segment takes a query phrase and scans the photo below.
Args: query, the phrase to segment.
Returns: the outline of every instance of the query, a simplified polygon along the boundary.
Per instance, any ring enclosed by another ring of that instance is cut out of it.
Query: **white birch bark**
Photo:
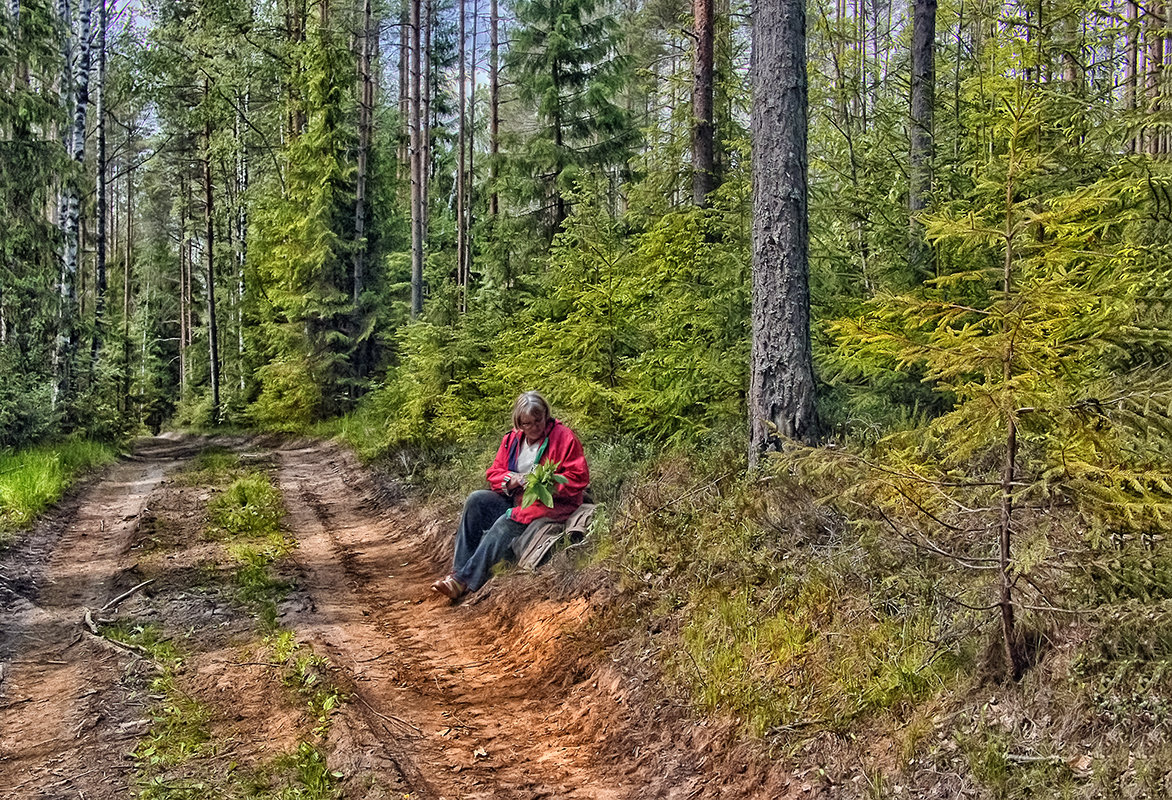
[[[76,320],[77,292],[76,287],[79,259],[80,225],[80,193],[77,173],[84,160],[86,125],[89,100],[90,46],[92,0],[81,0],[76,28],[72,25],[70,0],[59,0],[58,12],[69,33],[65,38],[62,96],[66,98],[72,121],[65,134],[65,147],[72,163],[62,181],[62,194],[59,209],[59,222],[63,235],[59,291],[60,295],[57,340],[54,356],[54,385],[51,403],[55,409],[68,393],[71,381],[70,366],[77,343]]]

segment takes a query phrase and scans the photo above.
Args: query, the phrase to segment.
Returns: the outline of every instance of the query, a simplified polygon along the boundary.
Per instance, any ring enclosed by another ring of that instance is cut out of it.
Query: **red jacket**
[[[580,442],[570,429],[559,421],[554,420],[549,423],[537,463],[558,463],[557,473],[567,478],[565,484],[555,484],[553,492],[554,504],[552,509],[538,502],[524,508],[519,508],[524,488],[517,488],[511,494],[513,506],[509,513],[514,522],[527,524],[539,518],[563,521],[582,503],[585,490],[589,484],[589,471]],[[506,473],[517,470],[517,458],[524,436],[522,431],[514,429],[504,436],[493,463],[485,473],[491,489],[505,493],[504,485]]]

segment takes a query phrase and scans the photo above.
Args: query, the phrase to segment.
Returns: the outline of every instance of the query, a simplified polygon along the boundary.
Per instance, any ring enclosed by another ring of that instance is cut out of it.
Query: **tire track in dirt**
[[[346,711],[363,719],[359,727],[334,721],[333,727],[360,747],[335,747],[330,763],[356,777],[378,775],[380,760],[392,762],[412,786],[412,797],[477,800],[483,798],[609,799],[630,796],[621,785],[608,786],[590,739],[572,724],[580,714],[564,695],[534,681],[529,656],[585,617],[585,604],[539,602],[525,613],[533,617],[524,635],[502,643],[489,615],[472,603],[451,607],[428,590],[437,570],[427,551],[429,536],[406,505],[380,511],[369,477],[346,452],[325,444],[281,450],[279,480],[288,514],[286,524],[299,541],[300,592],[286,608],[282,623],[331,659],[353,685],[355,698]],[[377,754],[369,763],[338,764],[338,757],[361,760],[363,751]]]
[[[127,653],[84,631],[85,609],[97,610],[138,581],[126,565],[130,538],[151,494],[167,474],[199,447],[185,441],[158,438],[138,443],[131,458],[118,463],[70,499],[3,558],[2,567],[22,575],[0,597],[0,607],[5,615],[0,641],[0,781],[6,798],[129,796],[128,777],[132,764],[123,757],[141,730],[138,712],[142,701],[129,697],[120,682]]]

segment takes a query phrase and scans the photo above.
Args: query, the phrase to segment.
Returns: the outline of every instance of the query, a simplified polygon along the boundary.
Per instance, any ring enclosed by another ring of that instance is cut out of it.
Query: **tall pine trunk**
[[[473,264],[473,230],[475,221],[474,212],[475,127],[476,121],[475,109],[477,78],[477,52],[479,8],[479,0],[473,0],[473,16],[469,82],[470,82],[467,135],[467,166],[465,182],[465,253],[464,276],[464,310],[467,311]]]
[[[697,206],[705,206],[708,196],[715,187],[714,98],[714,61],[715,25],[714,0],[693,0],[695,48],[693,67],[693,81],[691,142],[693,203]]]
[[[457,250],[457,283],[460,310],[465,310],[467,286],[465,271],[467,242],[466,189],[467,116],[466,111],[467,94],[466,89],[467,74],[466,59],[466,0],[459,0],[458,23],[458,44],[459,48],[458,65],[458,150],[456,180],[456,228]]]
[[[128,172],[126,178],[126,216],[124,236],[122,327],[122,411],[128,411],[131,380],[130,349],[130,333],[129,329],[131,304],[132,262],[133,253],[132,248],[134,231],[133,222],[133,174]]]
[[[212,397],[212,419],[215,424],[222,420],[220,397],[220,370],[216,308],[214,260],[214,217],[212,171],[211,124],[210,119],[205,121],[204,136],[203,182],[206,262],[206,304],[210,378]],[[209,85],[205,78],[204,91],[204,101],[208,103]]]
[[[935,64],[934,47],[937,0],[914,0],[911,63],[911,82],[909,136],[909,181],[908,202],[910,226],[909,263],[911,274],[918,282],[934,274],[932,254],[926,241],[921,215],[930,203],[933,180]]]
[[[432,37],[433,23],[436,13],[433,0],[427,0],[423,9],[422,54],[421,100],[420,123],[422,128],[420,161],[421,181],[421,227],[423,242],[427,243],[430,227],[430,188],[435,169],[432,152],[433,110],[432,97],[438,98],[439,92],[437,73],[433,68],[432,47]]]
[[[499,17],[498,0],[490,0],[490,59],[489,76],[490,80],[489,157],[490,181],[489,214],[494,226],[499,212],[499,195],[497,187],[499,164],[499,108],[500,102],[499,69]]]
[[[411,189],[411,318],[416,320],[422,311],[423,269],[423,218],[422,203],[424,170],[423,159],[423,145],[421,131],[421,78],[423,54],[421,47],[421,0],[410,0],[410,97],[408,122],[410,139]]]
[[[190,266],[191,258],[190,237],[188,227],[188,205],[190,197],[188,181],[185,170],[180,176],[179,227],[180,244],[179,249],[179,298],[178,302],[179,332],[179,379],[180,401],[186,399],[188,386],[189,369],[188,360],[188,346],[190,342],[190,323],[189,314],[191,293]]]
[[[357,152],[354,227],[355,242],[352,266],[352,304],[357,312],[365,275],[365,265],[367,254],[366,231],[366,186],[373,117],[374,89],[372,70],[372,41],[374,34],[373,23],[372,0],[363,0],[363,23],[359,59],[358,148]]]
[[[810,341],[808,269],[808,203],[806,29],[804,0],[779,0],[756,5],[752,39],[752,78],[753,288],[751,370],[748,403],[750,430],[750,464],[756,466],[761,454],[778,446],[782,438],[811,442],[816,438],[815,391]]]

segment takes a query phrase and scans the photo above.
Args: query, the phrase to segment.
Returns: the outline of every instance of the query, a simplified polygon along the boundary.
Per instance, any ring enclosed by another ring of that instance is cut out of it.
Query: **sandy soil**
[[[337,446],[315,442],[275,443],[237,440],[226,443],[272,472],[285,498],[285,526],[299,546],[281,568],[293,588],[280,610],[279,624],[329,661],[332,679],[349,698],[332,716],[322,748],[346,798],[716,798],[845,795],[827,784],[803,779],[736,743],[728,726],[694,721],[659,685],[652,661],[628,643],[608,642],[598,625],[619,601],[604,579],[555,566],[537,575],[500,578],[468,601],[453,605],[428,590],[446,566],[456,508],[422,508],[391,482],[372,474]],[[6,798],[129,798],[139,793],[132,754],[150,724],[150,677],[158,670],[149,660],[91,633],[86,618],[158,623],[187,654],[181,677],[184,692],[209,710],[208,726],[222,746],[204,760],[226,771],[259,764],[312,735],[305,708],[291,701],[273,665],[255,656],[256,626],[229,603],[210,544],[200,539],[208,491],[170,477],[210,441],[157,438],[139,443],[133,454],[79,491],[0,560],[0,793]],[[149,578],[153,582],[112,606],[111,601]]]

